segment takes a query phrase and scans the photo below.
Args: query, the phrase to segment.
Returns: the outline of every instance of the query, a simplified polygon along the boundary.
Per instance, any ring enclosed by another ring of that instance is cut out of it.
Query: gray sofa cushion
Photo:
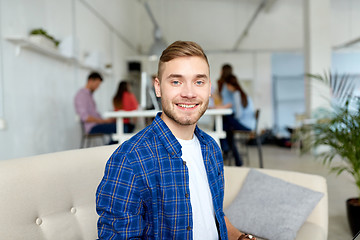
[[[295,239],[297,232],[324,194],[282,180],[268,175],[255,170],[251,169],[248,174],[241,189],[235,199],[225,211],[225,213],[235,227],[244,232],[253,234],[260,237],[272,240],[286,240]]]

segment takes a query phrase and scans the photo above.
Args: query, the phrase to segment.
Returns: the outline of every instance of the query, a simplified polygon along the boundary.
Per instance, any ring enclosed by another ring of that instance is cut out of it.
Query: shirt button
[[[185,196],[187,198],[189,198],[189,194],[186,193]]]
[[[191,226],[188,226],[187,229],[188,230],[190,231],[191,230]]]

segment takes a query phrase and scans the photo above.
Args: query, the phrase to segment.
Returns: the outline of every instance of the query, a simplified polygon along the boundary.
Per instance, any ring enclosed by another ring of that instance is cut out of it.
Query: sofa
[[[25,239],[35,240],[47,239],[52,240],[81,239],[88,240],[97,238],[97,221],[98,217],[95,210],[95,195],[96,189],[102,177],[106,161],[117,146],[111,145],[91,148],[72,150],[23,158],[0,161],[0,238],[16,240]],[[276,170],[261,169],[261,171],[293,183],[297,183],[324,193],[325,195],[315,208],[299,232],[296,239],[327,239],[327,229],[328,219],[326,182],[322,177],[306,174]],[[242,183],[249,168],[225,167],[225,177],[226,181],[224,207],[228,206],[235,197],[237,192],[241,189]]]

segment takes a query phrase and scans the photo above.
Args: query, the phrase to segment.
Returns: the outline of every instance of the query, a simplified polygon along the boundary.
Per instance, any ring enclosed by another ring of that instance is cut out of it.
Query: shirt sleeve
[[[82,122],[85,122],[90,115],[88,108],[89,99],[88,98],[84,91],[79,91],[75,98],[74,104],[75,102],[75,107],[76,111],[80,118]]]
[[[106,166],[104,176],[97,190],[96,198],[96,210],[99,215],[98,226],[98,235],[99,239],[121,239],[138,238],[140,239],[143,232],[145,222],[142,218],[143,207],[139,189],[136,183],[136,177],[130,165],[127,160],[128,155],[116,153],[111,156]]]

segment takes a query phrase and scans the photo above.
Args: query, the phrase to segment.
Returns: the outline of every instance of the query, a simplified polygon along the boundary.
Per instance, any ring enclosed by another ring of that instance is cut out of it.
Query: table
[[[119,141],[119,145],[137,133],[124,133],[123,119],[126,118],[155,117],[159,110],[135,110],[133,111],[110,111],[104,113],[104,117],[109,117],[116,118],[117,133],[113,135],[113,139]],[[217,142],[219,144],[221,138],[225,138],[226,134],[223,130],[223,126],[222,115],[228,115],[232,114],[232,109],[207,109],[204,115],[211,116],[215,117],[215,130],[206,130],[206,133],[213,137]]]

